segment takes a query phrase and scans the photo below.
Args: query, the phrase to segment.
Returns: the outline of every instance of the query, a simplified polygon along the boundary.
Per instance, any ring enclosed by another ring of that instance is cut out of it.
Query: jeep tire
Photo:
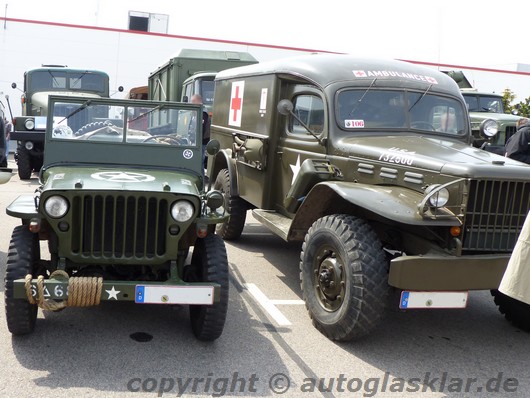
[[[214,189],[221,191],[225,197],[226,209],[230,216],[227,221],[216,225],[216,233],[225,240],[234,240],[240,237],[244,227],[246,219],[246,215],[247,209],[244,201],[238,196],[232,194],[230,187],[231,186],[230,175],[228,169],[221,169],[218,174],[214,184]]]
[[[31,178],[32,170],[31,159],[30,154],[27,150],[23,145],[18,145],[17,152],[17,158],[18,174],[21,180],[27,180]]]
[[[372,331],[381,320],[386,306],[389,289],[388,280],[388,263],[380,242],[374,231],[365,221],[348,215],[341,214],[325,216],[315,221],[306,234],[301,250],[300,273],[302,294],[308,311],[314,325],[319,331],[332,340],[346,341],[363,337]]]
[[[192,256],[191,267],[192,278],[194,282],[218,283],[220,286],[220,301],[216,302],[212,305],[190,305],[190,317],[192,330],[197,339],[204,341],[212,341],[221,336],[224,326],[227,312],[229,295],[228,263],[225,245],[223,240],[218,236],[214,234],[208,234],[205,238],[201,238],[196,240]]]
[[[13,282],[17,279],[24,279],[27,274],[34,274],[36,262],[40,256],[38,236],[30,232],[27,225],[21,225],[14,228],[10,244],[7,259],[7,265],[5,277],[5,302],[6,318],[9,331],[14,335],[22,335],[31,333],[34,330],[38,309],[37,305],[30,304],[26,298],[18,299],[14,299],[14,289]]]
[[[504,314],[505,318],[515,326],[525,331],[530,332],[530,305],[506,295],[497,290],[492,290],[491,293],[494,298],[494,302],[498,307],[501,314]]]

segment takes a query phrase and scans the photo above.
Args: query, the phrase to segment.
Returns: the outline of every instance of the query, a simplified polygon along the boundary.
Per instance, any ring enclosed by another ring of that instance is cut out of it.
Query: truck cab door
[[[306,85],[292,85],[286,92],[287,96],[282,98],[288,98],[293,104],[293,112],[304,124],[291,115],[279,117],[279,138],[277,147],[273,179],[276,180],[274,198],[276,205],[276,210],[282,213],[293,213],[298,206],[294,201],[301,202],[304,196],[314,184],[311,179],[300,175],[300,171],[312,169],[313,165],[307,164],[316,160],[317,164],[325,160],[327,151],[326,145],[328,132],[328,120],[326,100],[322,92],[314,87]],[[308,132],[308,127],[313,134]]]

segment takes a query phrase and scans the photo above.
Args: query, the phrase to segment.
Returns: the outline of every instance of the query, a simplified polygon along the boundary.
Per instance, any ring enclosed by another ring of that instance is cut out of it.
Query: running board
[[[275,234],[287,241],[287,237],[289,232],[292,221],[292,219],[282,215],[276,212],[258,209],[251,210],[254,217],[256,219]]]

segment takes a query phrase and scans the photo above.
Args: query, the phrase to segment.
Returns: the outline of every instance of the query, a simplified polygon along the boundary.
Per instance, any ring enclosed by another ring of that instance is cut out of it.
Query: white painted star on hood
[[[109,296],[108,299],[109,301],[111,298],[115,298],[113,299],[118,300],[117,295],[121,292],[114,289],[116,288],[113,285],[111,290],[106,290]]]

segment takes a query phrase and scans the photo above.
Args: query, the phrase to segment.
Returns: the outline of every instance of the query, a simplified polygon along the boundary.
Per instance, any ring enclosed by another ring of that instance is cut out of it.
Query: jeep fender
[[[239,195],[239,189],[238,189],[236,164],[235,159],[232,158],[232,152],[229,148],[225,150],[222,150],[217,153],[214,159],[212,169],[209,173],[211,180],[212,178],[212,185],[220,170],[227,168],[229,173],[230,179],[230,190],[233,195]]]
[[[7,214],[13,217],[24,219],[28,219],[35,218],[39,217],[38,210],[35,203],[35,198],[33,194],[29,194],[25,195],[21,195],[10,204],[6,209]]]
[[[460,226],[461,222],[457,218],[431,219],[423,218],[418,211],[418,205],[424,197],[422,194],[402,187],[388,186],[378,186],[347,182],[328,181],[316,184],[308,194],[295,215],[289,233],[288,240],[297,240],[302,239],[308,229],[315,220],[326,215],[339,213],[350,214],[366,220],[372,220],[381,222],[385,224],[401,224],[421,226]]]

